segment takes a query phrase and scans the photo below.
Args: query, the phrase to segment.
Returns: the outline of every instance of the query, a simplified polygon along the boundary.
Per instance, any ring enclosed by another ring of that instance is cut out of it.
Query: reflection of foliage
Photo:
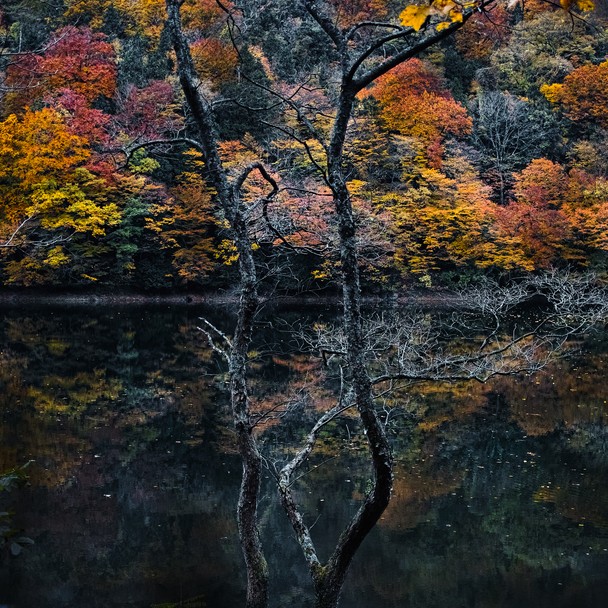
[[[550,509],[531,502],[529,509],[522,511],[520,501],[508,501],[505,496],[497,509],[483,518],[483,530],[488,534],[493,535],[502,547],[506,555],[523,562],[528,566],[551,570],[566,566],[580,549],[582,532]]]
[[[576,426],[570,435],[568,444],[570,448],[586,455],[586,460],[596,466],[604,466],[608,465],[608,428],[604,423],[590,423]]]
[[[24,516],[37,527],[32,533],[44,550],[28,552],[28,559],[13,562],[21,579],[29,581],[37,599],[60,585],[71,592],[86,578],[91,607],[110,602],[134,580],[147,589],[163,584],[167,593],[141,603],[179,606],[179,585],[194,602],[203,588],[208,605],[217,605],[218,587],[232,593],[221,605],[238,606],[240,560],[233,514],[240,466],[229,453],[234,440],[226,430],[224,386],[204,374],[216,372],[218,362],[196,328],[201,309],[139,309],[129,311],[99,308],[46,313],[10,312],[0,327],[7,356],[0,365],[2,470],[32,452],[40,464],[32,472]],[[601,377],[605,375],[601,352],[587,358],[557,362],[561,366],[546,376],[499,381],[491,385],[419,385],[408,403],[404,392],[394,398],[411,416],[394,418],[397,463],[394,501],[360,555],[343,602],[351,606],[404,605],[428,608],[444,608],[457,596],[463,605],[496,606],[533,605],[531,599],[547,592],[547,580],[560,574],[560,565],[568,566],[573,588],[586,583],[581,578],[603,565],[597,555],[608,543],[598,515],[605,507],[605,461],[593,459],[605,442]],[[286,400],[309,393],[292,417],[264,430],[264,448],[273,455],[300,440],[313,403],[331,398],[337,385],[322,381],[323,369],[314,357],[294,351],[293,334],[276,330],[302,317],[302,312],[279,314],[274,309],[271,324],[260,323],[251,388],[263,408],[281,392]],[[331,549],[339,528],[359,506],[369,476],[360,429],[348,418],[331,423],[296,490],[323,551]],[[94,380],[92,370],[102,370],[105,378],[120,381],[123,390],[110,405],[105,397],[84,407],[85,416],[39,415],[25,394],[29,386],[42,387],[46,378],[59,378],[55,396],[79,389],[67,380],[84,373]],[[278,583],[286,606],[303,584],[300,560],[278,513],[274,492],[266,487],[260,511],[265,542],[284,577]],[[546,422],[546,430],[532,436],[525,425],[526,414]],[[310,320],[329,327],[327,310],[310,310]],[[224,329],[227,321],[211,311],[204,312]],[[561,490],[550,495],[538,492],[550,483]],[[536,454],[534,467],[525,462],[530,451]]]
[[[47,376],[43,378],[41,387],[31,387],[28,392],[28,396],[35,402],[35,407],[41,411],[49,413],[68,412],[72,414],[81,413],[89,406],[103,399],[111,401],[117,398],[122,387],[120,381],[106,377],[104,370],[97,369],[92,372],[80,372],[71,377]]]

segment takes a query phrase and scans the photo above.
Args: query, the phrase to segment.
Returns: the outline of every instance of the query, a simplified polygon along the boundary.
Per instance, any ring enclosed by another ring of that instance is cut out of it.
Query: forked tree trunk
[[[375,410],[371,383],[367,373],[361,302],[359,259],[357,245],[357,226],[343,168],[343,149],[355,94],[344,88],[341,96],[328,153],[328,175],[339,226],[340,259],[343,287],[343,328],[346,341],[346,381],[352,388],[355,404],[367,437],[373,468],[373,487],[359,510],[339,539],[333,554],[323,570],[323,574],[315,579],[316,608],[333,608],[337,605],[348,569],[357,550],[389,504],[393,478],[393,464],[391,451],[387,436]]]
[[[332,555],[325,565],[320,563],[310,532],[304,522],[291,490],[295,471],[301,466],[312,450],[320,429],[344,408],[339,404],[319,419],[311,431],[303,448],[282,470],[279,476],[279,491],[282,504],[287,513],[308,566],[315,590],[317,608],[336,608],[350,564],[361,544],[389,504],[393,479],[391,450],[385,431],[375,411],[371,382],[367,374],[366,355],[361,307],[360,276],[357,243],[357,227],[342,165],[344,143],[355,96],[346,86],[342,91],[330,143],[327,149],[327,180],[331,187],[338,222],[343,293],[343,329],[346,342],[344,381],[348,388],[347,406],[352,402],[356,407],[368,440],[373,468],[373,488],[339,539]]]
[[[266,608],[268,597],[268,576],[267,565],[261,546],[257,521],[257,509],[262,467],[262,462],[253,433],[250,417],[247,378],[247,356],[252,336],[254,318],[258,305],[256,269],[241,203],[239,189],[243,182],[230,184],[226,170],[219,155],[218,140],[213,111],[203,94],[204,87],[195,70],[188,43],[183,33],[180,16],[181,0],[166,0],[168,17],[167,25],[177,57],[177,69],[182,89],[198,131],[196,141],[203,154],[208,178],[216,191],[217,200],[229,222],[233,240],[239,256],[238,262],[240,282],[240,293],[237,323],[229,354],[230,389],[233,418],[243,470],[237,512],[238,528],[247,572],[247,608]]]

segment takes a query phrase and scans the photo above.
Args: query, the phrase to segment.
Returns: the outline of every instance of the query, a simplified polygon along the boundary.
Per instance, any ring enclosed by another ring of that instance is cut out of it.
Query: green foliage
[[[523,21],[514,28],[510,43],[492,55],[492,63],[499,73],[501,82],[512,94],[538,98],[540,94],[540,87],[547,82],[560,81],[577,66],[591,61],[605,53],[608,39],[604,28],[588,28],[584,22],[574,19],[559,11],[542,11],[531,19]]]

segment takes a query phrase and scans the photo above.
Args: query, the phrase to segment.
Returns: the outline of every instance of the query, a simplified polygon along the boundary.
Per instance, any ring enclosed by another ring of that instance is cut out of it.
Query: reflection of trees
[[[577,422],[600,423],[606,421],[608,413],[605,406],[606,394],[604,386],[597,380],[605,375],[606,367],[605,354],[591,354],[586,356],[584,365],[575,359],[554,362],[543,375],[535,377],[524,377],[517,383],[510,383],[501,389],[509,402],[514,419],[531,435],[540,435],[549,433],[563,426],[571,426]]]
[[[376,605],[380,596],[384,606],[403,605],[431,608],[454,604],[455,597],[461,606],[506,607],[527,605],[544,606],[601,605],[601,600],[592,600],[596,589],[606,591],[606,582],[602,574],[607,563],[608,533],[569,517],[566,512],[567,503],[562,505],[541,499],[538,488],[559,487],[572,498],[588,463],[574,459],[564,462],[563,454],[552,454],[553,439],[527,437],[508,420],[508,412],[496,410],[491,404],[487,409],[457,423],[445,424],[417,445],[415,467],[415,479],[402,478],[403,491],[397,491],[385,518],[375,533],[373,548],[364,548],[360,561],[356,562],[344,599],[353,607]],[[595,491],[605,484],[596,471],[588,477],[595,480],[595,489],[579,486],[589,508],[595,503],[596,512],[606,512],[604,498]],[[412,506],[419,517],[412,522]],[[431,450],[423,447],[430,442],[436,446]]]
[[[73,420],[74,430],[82,423],[86,434],[93,428],[99,429],[95,438],[96,443],[113,442],[126,430],[132,435],[131,454],[141,450],[173,426],[175,418],[182,418],[198,424],[204,416],[213,389],[205,379],[190,372],[193,366],[199,367],[206,356],[193,320],[174,318],[167,324],[166,315],[147,311],[141,315],[101,310],[96,318],[73,311],[65,314],[30,315],[7,314],[3,327],[4,341],[9,353],[0,363],[0,382],[4,390],[2,409],[4,417],[11,416],[11,424],[0,426],[6,454],[10,445],[12,465],[32,456],[39,459],[42,468],[33,467],[32,476],[43,475],[51,485],[69,480],[72,468],[77,471],[84,455],[93,450],[90,439],[64,433],[65,415]],[[196,443],[206,433],[203,425],[192,433],[187,441]],[[181,330],[173,327],[181,321]]]
[[[186,466],[181,455],[167,455],[168,449],[176,442],[166,439],[154,451],[140,454],[126,466],[120,461],[125,449],[114,448],[112,456],[82,464],[74,485],[61,491],[34,490],[30,500],[34,506],[28,511],[28,526],[36,532],[45,530],[46,534],[37,538],[37,545],[18,569],[20,579],[30,583],[15,586],[20,591],[15,600],[24,604],[53,606],[74,605],[106,606],[110,595],[113,602],[129,604],[135,595],[139,606],[200,593],[202,581],[209,596],[219,592],[234,597],[240,587],[239,554],[231,512],[223,506],[235,500],[236,475],[233,483],[218,482],[208,451],[195,450],[191,466]],[[205,547],[206,559],[200,560],[200,547]]]
[[[96,320],[78,311],[32,316],[9,313],[3,327],[4,344],[11,354],[0,364],[0,382],[5,389],[0,402],[0,468],[32,457],[36,460],[31,472],[32,489],[22,493],[17,516],[38,543],[10,576],[15,584],[5,588],[16,594],[14,601],[46,606],[77,605],[106,606],[109,592],[113,602],[130,602],[134,594],[149,603],[177,598],[207,581],[209,593],[237,594],[239,557],[231,511],[222,506],[234,502],[236,477],[226,479],[226,470],[239,470],[226,451],[226,436],[215,429],[226,427],[212,422],[221,412],[213,386],[197,371],[209,358],[193,318],[146,310],[142,313],[99,310]],[[200,546],[205,546],[208,560],[200,561]],[[60,403],[61,407],[41,407],[47,402]],[[226,585],[227,572],[235,582]]]
[[[243,583],[232,511],[237,492],[239,465],[234,455],[233,437],[226,429],[220,381],[192,370],[216,370],[196,328],[198,312],[168,315],[150,312],[115,315],[100,311],[96,327],[76,313],[38,316],[35,333],[18,334],[19,316],[14,313],[11,337],[4,343],[18,358],[9,357],[0,369],[0,380],[6,388],[0,412],[0,460],[7,468],[33,455],[32,488],[21,493],[17,521],[38,543],[12,565],[13,602],[53,606],[135,601],[151,604],[204,594],[208,605],[239,606]],[[556,413],[544,432],[532,435],[521,422],[526,402],[533,408],[546,388],[534,379],[495,382],[489,386],[435,384],[419,385],[407,404],[395,395],[407,415],[394,418],[396,455],[395,490],[392,502],[353,566],[343,603],[350,608],[409,605],[430,608],[448,605],[457,596],[464,605],[509,607],[541,601],[565,608],[590,602],[604,549],[608,547],[605,528],[607,473],[601,450],[606,440],[601,417],[593,419],[591,407],[577,408],[575,402],[595,404],[602,392],[595,379],[604,373],[601,353],[593,353],[588,362],[566,359],[554,375]],[[331,552],[339,530],[361,503],[369,473],[361,429],[352,417],[328,425],[296,485],[296,495],[322,558]],[[278,423],[265,426],[261,438],[267,455],[288,457],[317,413],[309,405],[333,395],[336,385],[311,358],[274,348],[276,342],[290,338],[261,324],[252,388],[261,408],[280,402],[296,403]],[[278,573],[271,582],[278,605],[298,602],[303,589],[311,590],[294,540],[282,517],[269,479],[261,497],[260,518],[271,569]],[[28,395],[28,386],[46,376],[67,379],[79,374],[91,363],[122,384],[118,400],[100,399],[70,413],[37,410]],[[65,343],[70,356],[48,352],[45,335]],[[559,398],[573,396],[573,405],[560,410]],[[303,389],[312,393],[312,401],[296,402]]]

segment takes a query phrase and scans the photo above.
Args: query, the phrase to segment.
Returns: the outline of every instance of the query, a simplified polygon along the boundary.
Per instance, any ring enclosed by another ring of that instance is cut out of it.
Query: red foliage
[[[515,201],[500,210],[498,218],[501,230],[509,237],[517,239],[520,243],[525,256],[529,259],[535,268],[547,268],[562,260],[575,259],[579,256],[569,246],[571,239],[571,231],[569,223],[562,209],[564,198],[568,190],[568,178],[562,167],[546,159],[536,159],[531,162],[529,166],[515,176]]]
[[[89,103],[102,96],[111,97],[115,94],[117,69],[114,48],[107,42],[104,34],[92,32],[89,28],[80,28],[69,26],[55,32],[43,53],[26,55],[19,61],[12,64],[7,71],[7,82],[18,91],[12,102],[23,106],[68,88],[80,95]]]
[[[128,134],[130,138],[135,140],[156,139],[170,131],[174,131],[181,126],[181,120],[175,111],[174,98],[174,92],[172,86],[167,81],[154,81],[145,88],[139,89],[133,86],[129,87],[123,97],[118,100],[118,112],[114,120],[118,129]]]
[[[90,107],[85,97],[68,88],[59,90],[52,99],[47,100],[49,106],[54,104],[59,109],[64,109],[63,113],[68,127],[71,132],[84,138],[88,141],[90,145],[107,145],[110,141],[111,137],[108,131],[108,125],[110,121],[110,116],[99,110]]]

